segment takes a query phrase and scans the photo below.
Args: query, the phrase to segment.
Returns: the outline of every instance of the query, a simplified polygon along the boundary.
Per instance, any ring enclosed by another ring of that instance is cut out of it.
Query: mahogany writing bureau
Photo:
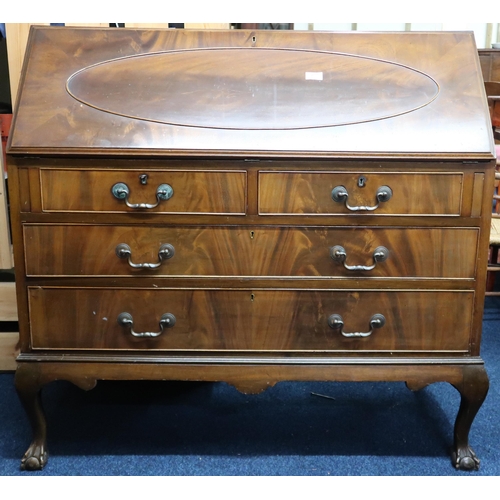
[[[21,343],[15,384],[34,431],[33,441],[22,461],[23,469],[40,469],[47,462],[45,417],[40,405],[40,389],[48,382],[62,378],[88,390],[99,380],[161,379],[228,382],[244,392],[256,393],[280,381],[405,381],[412,391],[441,380],[451,383],[461,394],[452,455],[453,464],[460,469],[477,469],[479,462],[468,443],[469,428],[488,391],[488,379],[479,353],[494,172],[494,150],[478,56],[471,33],[337,33],[231,30],[217,31],[102,29],[36,27],[31,30],[9,147],[9,176]]]

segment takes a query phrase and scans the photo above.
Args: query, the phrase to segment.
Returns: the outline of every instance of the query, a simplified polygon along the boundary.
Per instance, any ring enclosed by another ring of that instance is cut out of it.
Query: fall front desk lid
[[[464,155],[489,158],[493,155],[488,111],[473,36],[469,33],[337,33],[222,30],[218,31],[97,29],[34,27],[30,36],[10,145],[10,153],[114,153],[176,155],[194,155],[373,156],[447,156]]]

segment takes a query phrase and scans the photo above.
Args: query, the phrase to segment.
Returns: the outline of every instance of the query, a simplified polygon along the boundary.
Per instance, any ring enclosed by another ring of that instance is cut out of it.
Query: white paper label
[[[323,79],[323,72],[305,72],[305,80],[311,80],[322,81]]]

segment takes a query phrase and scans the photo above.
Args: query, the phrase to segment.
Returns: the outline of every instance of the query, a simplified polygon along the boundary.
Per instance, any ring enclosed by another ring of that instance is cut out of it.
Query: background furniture
[[[500,127],[500,81],[496,82],[487,81],[485,84],[485,89],[487,97],[490,114],[491,121],[493,132],[495,139],[500,139],[500,131],[496,131],[496,127]]]
[[[480,63],[484,81],[500,81],[500,49],[478,49]]]
[[[1,276],[0,287],[0,371],[9,370],[14,370],[16,367],[15,358],[17,354],[17,345],[19,337],[15,323],[18,321],[15,288],[15,283],[13,282],[11,269],[13,266],[13,260],[8,205],[7,201],[6,180],[4,173],[6,169],[4,162],[4,145],[0,142],[0,172],[2,173],[0,183],[0,272]],[[0,120],[1,127],[4,120]]]
[[[498,263],[498,251],[500,247],[500,194],[499,190],[500,184],[500,145],[496,145],[497,166],[495,174],[495,187],[493,195],[493,211],[491,223],[489,259],[486,289],[486,295],[499,296],[500,292],[494,291],[496,276],[496,272],[500,271],[500,266]]]

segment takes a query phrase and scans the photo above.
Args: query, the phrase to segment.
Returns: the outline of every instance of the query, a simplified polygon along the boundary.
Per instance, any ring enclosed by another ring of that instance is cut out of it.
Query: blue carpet
[[[66,382],[54,382],[43,389],[43,400],[49,426],[49,463],[42,472],[22,472],[19,468],[20,459],[31,440],[31,430],[13,387],[13,373],[0,374],[0,475],[66,476],[73,475],[242,476],[435,476],[500,475],[500,384],[500,299],[488,297],[483,325],[482,353],[490,379],[490,391],[472,427],[470,441],[481,461],[480,471],[470,473],[457,471],[450,465],[449,450],[452,443],[453,426],[460,399],[457,391],[447,383],[434,384],[417,393],[410,392],[403,383],[281,383],[259,395],[244,395],[224,383],[132,382],[99,382],[94,390],[85,392]]]

